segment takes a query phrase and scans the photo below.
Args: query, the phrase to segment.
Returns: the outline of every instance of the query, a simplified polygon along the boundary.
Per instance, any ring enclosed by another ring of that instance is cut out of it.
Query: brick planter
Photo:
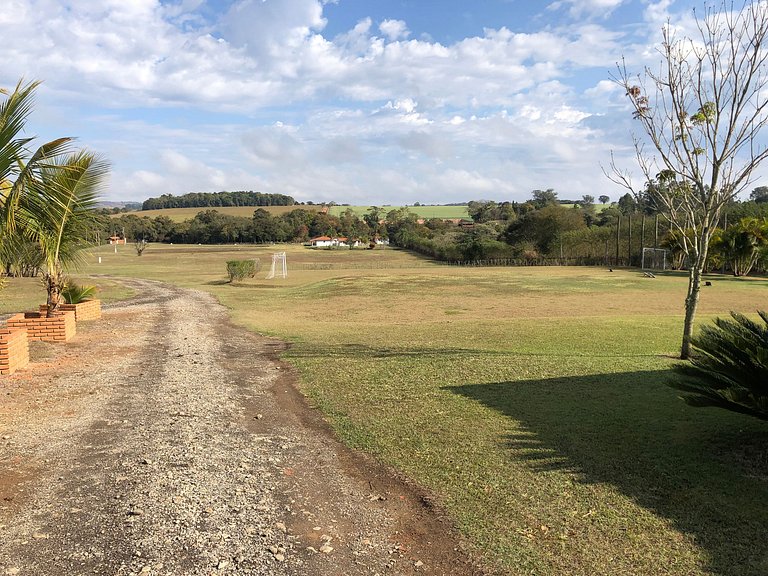
[[[0,375],[6,375],[13,374],[16,370],[21,369],[27,366],[29,362],[29,349],[26,329],[12,328],[4,329],[0,328]]]
[[[96,320],[101,318],[101,305],[100,300],[96,299],[85,300],[77,304],[69,304],[63,303],[59,305],[59,311],[70,311],[74,312],[76,321],[83,321]],[[39,306],[39,310],[42,314],[47,312],[47,305],[44,304]]]
[[[7,324],[8,328],[22,328],[27,330],[27,337],[29,341],[43,341],[58,342],[70,340],[76,333],[76,326],[75,313],[72,311],[61,311],[51,318],[46,317],[44,312],[28,312],[16,314],[7,320]]]

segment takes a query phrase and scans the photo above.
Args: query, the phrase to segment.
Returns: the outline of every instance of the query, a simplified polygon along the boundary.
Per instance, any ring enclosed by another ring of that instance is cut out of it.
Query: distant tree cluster
[[[152,217],[135,214],[126,214],[111,218],[109,210],[101,211],[93,234],[103,239],[115,234],[133,241],[144,239],[148,242],[161,242],[207,244],[240,243],[304,242],[319,236],[342,236],[366,242],[387,233],[377,216],[358,217],[350,208],[339,217],[318,211],[298,208],[276,216],[262,208],[257,208],[251,218],[225,214],[214,209],[201,211],[193,218],[177,223],[166,216]]]
[[[142,203],[142,210],[151,210],[171,208],[210,207],[257,206],[291,206],[297,204],[293,197],[281,194],[271,194],[249,191],[224,191],[209,193],[190,193],[179,196],[164,194],[157,198],[149,198]]]
[[[693,231],[688,231],[685,236],[672,229],[668,220],[655,207],[650,192],[636,198],[629,192],[597,213],[593,196],[587,195],[569,207],[561,204],[554,189],[533,191],[530,201],[519,203],[514,202],[474,201],[467,203],[472,221],[454,225],[438,220],[419,221],[414,214],[401,211],[390,212],[386,217],[388,235],[393,244],[442,260],[460,263],[501,263],[525,265],[545,264],[622,265],[641,265],[643,247],[667,249],[669,268],[686,268],[690,265],[684,247]],[[768,270],[768,203],[755,199],[748,202],[732,202],[726,208],[709,254],[707,270],[743,275]],[[599,201],[607,203],[609,198],[602,196]],[[760,197],[760,188],[753,196]]]

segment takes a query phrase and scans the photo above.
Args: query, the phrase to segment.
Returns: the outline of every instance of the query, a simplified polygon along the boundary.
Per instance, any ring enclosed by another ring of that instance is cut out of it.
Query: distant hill
[[[138,216],[143,217],[156,218],[162,216],[169,218],[175,222],[180,222],[193,219],[197,214],[206,210],[214,210],[226,215],[252,218],[255,210],[261,208],[269,212],[273,217],[294,210],[301,209],[313,212],[319,211],[323,208],[318,205],[294,205],[292,206],[271,206],[257,207],[247,206],[225,207],[181,208],[173,208],[153,210],[145,210],[132,213]],[[118,217],[125,214],[118,214],[113,217]]]
[[[279,194],[272,194],[249,191],[224,191],[216,192],[189,193],[179,196],[175,196],[171,194],[165,194],[155,198],[150,198],[144,201],[141,207],[142,210],[153,210],[173,208],[212,208],[249,206],[253,207],[276,206],[292,206],[296,204],[295,199],[290,196]]]

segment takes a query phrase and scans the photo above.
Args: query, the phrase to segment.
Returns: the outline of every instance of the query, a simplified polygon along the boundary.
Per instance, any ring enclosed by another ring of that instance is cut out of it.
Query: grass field
[[[318,251],[293,247],[220,247],[151,245],[140,259],[130,248],[116,254],[103,248],[101,266],[93,258],[84,273],[154,278],[213,292],[243,325],[293,342],[285,358],[299,369],[305,394],[321,409],[346,443],[370,452],[430,489],[485,561],[503,574],[549,575],[763,575],[768,573],[768,430],[763,422],[721,411],[689,409],[666,384],[679,345],[686,280],[675,272],[648,279],[634,271],[587,268],[453,268],[395,250],[355,251]],[[733,309],[748,312],[765,306],[767,280],[714,277],[703,293],[699,323]],[[288,250],[289,278],[281,280],[256,279],[236,285],[225,284],[225,260],[258,257],[266,265],[273,250]],[[0,303],[0,313],[22,288],[14,281]]]

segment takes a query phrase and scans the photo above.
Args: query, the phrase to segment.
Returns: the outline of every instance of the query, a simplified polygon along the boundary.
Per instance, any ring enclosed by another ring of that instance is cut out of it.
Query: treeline
[[[153,210],[170,208],[209,207],[258,206],[292,206],[297,203],[291,196],[280,194],[273,194],[249,191],[224,191],[209,193],[190,193],[179,196],[164,194],[157,198],[150,198],[144,201],[141,210]]]
[[[342,236],[367,242],[386,234],[386,230],[376,217],[359,217],[351,210],[347,210],[339,217],[313,210],[298,208],[279,215],[274,215],[259,207],[250,218],[225,214],[212,209],[202,211],[193,218],[178,223],[165,216],[152,218],[135,214],[128,214],[112,217],[106,212],[99,214],[94,231],[102,241],[114,234],[135,241],[210,244],[233,243],[307,242],[312,238],[322,236]]]
[[[402,213],[398,219],[387,219],[387,229],[391,243],[449,263],[469,265],[565,265],[569,264],[623,266],[640,266],[643,262],[645,248],[666,249],[666,268],[686,268],[684,245],[695,233],[691,229],[682,233],[670,230],[669,224],[644,196],[637,199],[628,194],[597,212],[592,196],[585,196],[571,207],[561,205],[554,190],[536,190],[531,200],[522,203],[510,202],[475,201],[468,204],[468,210],[473,220],[472,226],[454,226],[439,220],[420,221],[412,214]],[[733,202],[724,210],[718,231],[712,243],[708,265],[709,270],[743,275],[752,271],[765,272],[768,268],[768,194],[761,196],[753,192],[751,202]],[[609,199],[603,196],[600,202],[607,203]]]

